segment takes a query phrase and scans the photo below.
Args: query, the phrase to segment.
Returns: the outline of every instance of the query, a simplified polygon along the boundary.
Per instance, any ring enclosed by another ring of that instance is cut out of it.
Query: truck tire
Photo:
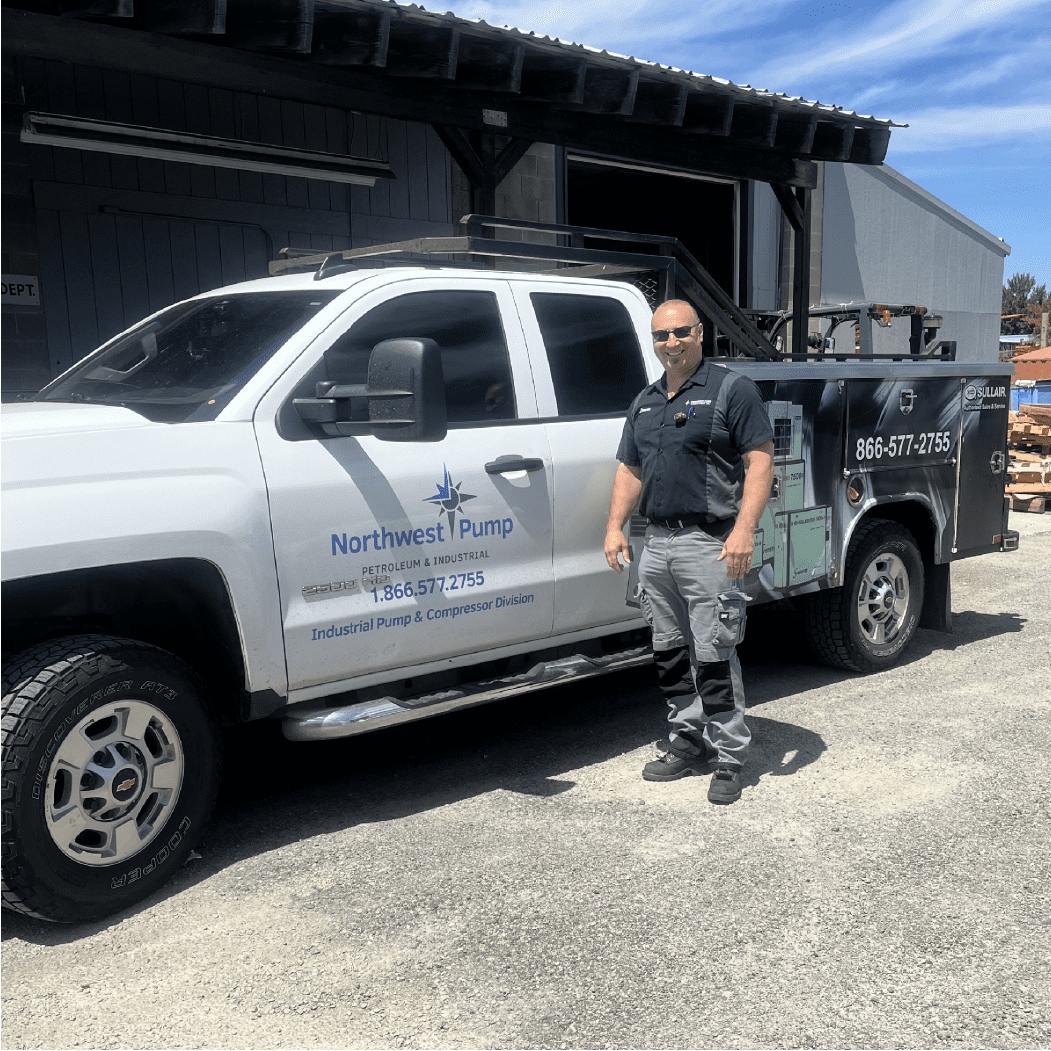
[[[21,653],[3,674],[2,905],[40,919],[67,922],[94,920],[110,915],[145,897],[170,878],[187,857],[211,813],[218,787],[221,759],[218,728],[201,700],[201,688],[193,672],[171,654],[140,642],[100,635],[85,635],[48,641]]]
[[[890,667],[898,660],[917,630],[924,597],[924,579],[922,558],[912,533],[896,523],[875,518],[859,527],[852,538],[848,549],[843,586],[806,596],[804,622],[809,642],[819,659],[830,666],[867,673]]]

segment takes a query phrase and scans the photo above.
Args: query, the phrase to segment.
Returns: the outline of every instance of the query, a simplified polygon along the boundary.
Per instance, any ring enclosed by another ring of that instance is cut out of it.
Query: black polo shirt
[[[742,455],[773,440],[773,429],[760,392],[753,380],[705,360],[669,401],[666,376],[644,388],[629,407],[617,458],[628,466],[642,468],[642,487],[639,512],[649,520],[671,520],[704,514],[716,519],[734,518],[739,510],[744,474]]]

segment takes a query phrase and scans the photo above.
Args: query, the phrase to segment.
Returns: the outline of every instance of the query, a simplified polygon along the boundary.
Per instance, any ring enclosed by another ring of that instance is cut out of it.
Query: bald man
[[[744,637],[747,587],[756,581],[758,566],[752,570],[753,534],[768,499],[773,477],[773,430],[758,387],[749,378],[703,360],[703,326],[691,304],[673,299],[657,308],[651,323],[654,351],[665,370],[661,379],[643,389],[630,406],[617,456],[621,462],[614,481],[605,548],[607,563],[619,573],[631,556],[623,528],[636,507],[649,522],[639,568],[639,601],[652,629],[657,680],[669,708],[668,748],[643,768],[643,778],[659,782],[712,773],[707,799],[714,804],[729,804],[741,797],[741,774],[750,741],[737,645]]]

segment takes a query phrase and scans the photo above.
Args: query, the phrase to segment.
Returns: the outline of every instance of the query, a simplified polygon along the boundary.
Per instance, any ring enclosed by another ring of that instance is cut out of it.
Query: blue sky
[[[1051,49],[1050,0],[895,0],[888,2],[760,0],[453,0],[448,5],[457,15],[518,28],[824,103],[911,125],[893,132],[886,163],[1008,243],[1013,251],[1005,261],[1005,278],[1018,271],[1033,273],[1038,283],[1051,284],[1051,128],[1047,55]],[[423,0],[427,9],[442,10],[442,5]]]

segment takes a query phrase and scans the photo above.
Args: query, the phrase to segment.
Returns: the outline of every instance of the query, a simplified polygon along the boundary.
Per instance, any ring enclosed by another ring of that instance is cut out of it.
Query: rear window
[[[530,297],[542,335],[550,368],[559,416],[622,414],[647,381],[636,331],[626,307],[620,302],[609,297],[558,293],[532,293]]]
[[[33,400],[123,405],[156,422],[188,422],[213,420],[245,384],[280,347],[338,293],[338,290],[249,293],[215,297],[178,304],[123,334],[104,349],[84,359],[68,373],[42,390]]]

